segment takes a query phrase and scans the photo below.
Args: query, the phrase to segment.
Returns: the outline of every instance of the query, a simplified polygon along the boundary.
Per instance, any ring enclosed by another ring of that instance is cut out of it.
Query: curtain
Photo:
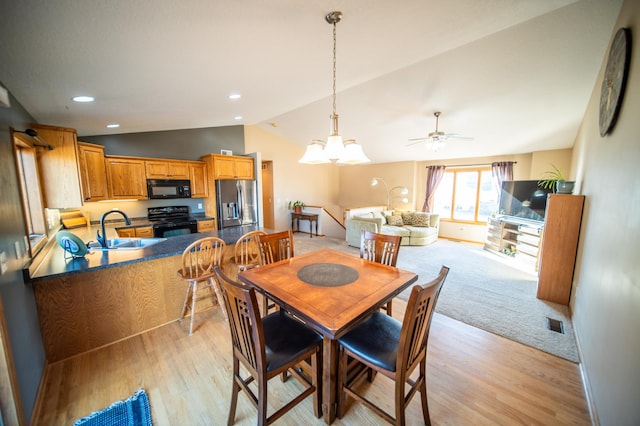
[[[493,162],[491,166],[492,166],[492,174],[493,180],[495,184],[498,195],[500,195],[503,181],[513,180],[513,166],[514,162]]]
[[[426,181],[426,188],[425,201],[421,211],[425,212],[431,212],[433,208],[433,199],[436,190],[444,174],[445,170],[445,166],[440,165],[438,166],[427,166],[428,171]]]

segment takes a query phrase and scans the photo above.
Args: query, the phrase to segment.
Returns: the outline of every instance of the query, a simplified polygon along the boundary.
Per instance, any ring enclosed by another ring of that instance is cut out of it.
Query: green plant
[[[538,182],[538,186],[547,189],[551,189],[556,193],[557,186],[557,182],[565,180],[562,173],[557,166],[551,164],[553,170],[546,171],[542,176],[542,177]]]
[[[298,200],[294,201],[290,201],[288,205],[289,209],[294,210],[296,206],[297,207],[300,207],[301,209],[305,207],[305,204],[301,201]]]

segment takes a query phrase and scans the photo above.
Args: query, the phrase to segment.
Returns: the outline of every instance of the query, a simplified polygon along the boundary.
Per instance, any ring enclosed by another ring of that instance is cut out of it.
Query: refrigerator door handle
[[[243,195],[242,186],[239,181],[236,184],[238,201],[239,209],[239,218],[241,225],[244,221],[244,199]]]

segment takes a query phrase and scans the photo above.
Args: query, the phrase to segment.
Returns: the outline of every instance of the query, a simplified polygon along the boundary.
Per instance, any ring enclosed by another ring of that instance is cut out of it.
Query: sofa
[[[373,209],[367,212],[359,211],[345,219],[346,239],[349,246],[360,247],[361,234],[363,230],[389,235],[398,235],[402,237],[401,245],[423,246],[436,242],[438,238],[439,224],[439,214],[409,211]]]

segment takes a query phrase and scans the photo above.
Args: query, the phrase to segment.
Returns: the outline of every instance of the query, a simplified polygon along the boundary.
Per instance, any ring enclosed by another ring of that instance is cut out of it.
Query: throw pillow
[[[402,220],[404,225],[412,225],[413,223],[414,212],[404,212],[401,214]]]
[[[400,226],[404,225],[402,216],[398,215],[387,216],[387,222],[389,225],[396,226]]]
[[[430,225],[430,214],[426,213],[417,212],[413,215],[412,224],[413,226],[422,227],[429,227]]]

